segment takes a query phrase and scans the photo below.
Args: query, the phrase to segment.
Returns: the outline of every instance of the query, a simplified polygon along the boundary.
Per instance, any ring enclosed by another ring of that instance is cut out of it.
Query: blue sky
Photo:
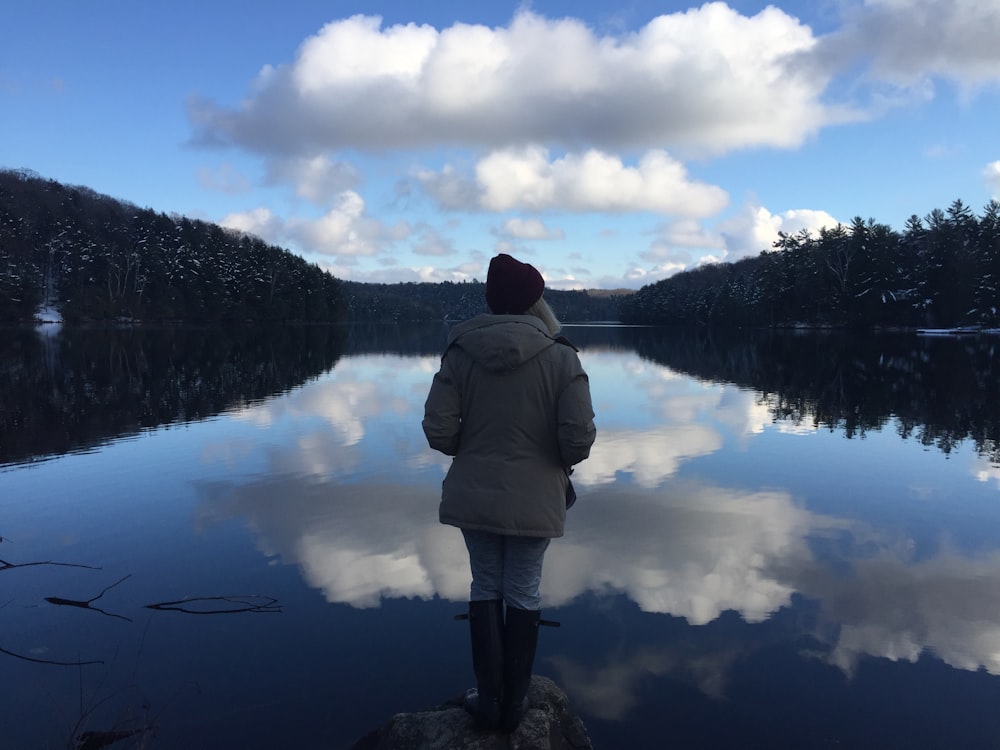
[[[483,279],[490,256],[505,251],[537,266],[551,288],[636,288],[705,262],[756,255],[782,232],[871,217],[901,230],[905,221],[960,199],[977,211],[1000,194],[1000,6],[998,0],[842,0],[708,3],[648,2],[500,2],[210,1],[161,3],[37,1],[6,6],[0,32],[0,168],[24,168],[166,213],[178,213],[254,233],[350,280],[386,281]]]

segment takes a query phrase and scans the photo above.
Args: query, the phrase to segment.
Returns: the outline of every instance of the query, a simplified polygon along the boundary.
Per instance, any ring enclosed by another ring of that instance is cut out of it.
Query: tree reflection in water
[[[348,333],[342,326],[297,326],[277,328],[255,327],[146,329],[142,328],[63,330],[48,337],[28,329],[0,330],[0,465],[49,457],[91,448],[104,442],[161,425],[201,420],[282,393],[332,368],[342,354]]]

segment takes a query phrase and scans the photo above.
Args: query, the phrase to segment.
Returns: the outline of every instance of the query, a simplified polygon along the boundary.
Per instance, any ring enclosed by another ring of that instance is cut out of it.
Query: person
[[[543,297],[544,279],[533,266],[501,253],[490,260],[484,296],[490,311],[455,326],[449,333],[448,344],[426,399],[422,426],[430,447],[454,458],[443,482],[439,514],[440,522],[461,528],[469,555],[472,580],[468,613],[476,689],[467,692],[465,706],[482,728],[512,732],[524,715],[541,618],[539,590],[543,558],[551,539],[563,536],[571,468],[588,457],[596,435],[589,383],[574,346],[559,334],[561,325]]]

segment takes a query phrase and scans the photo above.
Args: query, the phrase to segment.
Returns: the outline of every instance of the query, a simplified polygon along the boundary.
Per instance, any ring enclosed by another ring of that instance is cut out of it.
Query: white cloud
[[[415,178],[433,200],[445,209],[460,210],[477,209],[479,200],[479,189],[472,178],[457,169],[452,165],[445,165],[440,171],[420,170],[415,174]]]
[[[612,721],[627,721],[631,712],[641,703],[641,695],[651,675],[669,676],[671,682],[690,684],[708,697],[718,700],[724,699],[732,666],[742,655],[742,647],[730,644],[720,651],[715,644],[706,645],[696,641],[703,631],[696,631],[694,635],[664,647],[655,647],[644,644],[630,654],[620,647],[604,657],[605,661],[597,665],[577,662],[562,654],[550,657],[549,661],[558,673],[559,681],[573,696],[574,703],[594,717]]]
[[[303,247],[322,254],[356,256],[372,256],[378,253],[378,240],[382,234],[379,223],[365,215],[365,203],[360,195],[352,191],[347,191],[339,195],[336,205],[318,220],[293,220],[289,222],[288,231],[297,238]]]
[[[382,27],[381,18],[357,16],[331,23],[303,43],[293,63],[264,69],[255,83],[252,96],[234,111],[205,100],[192,101],[188,110],[203,142],[227,142],[265,153],[318,153],[333,149],[405,149],[440,144],[498,148],[536,143],[575,147],[585,143],[603,149],[683,147],[711,153],[755,145],[793,147],[825,125],[845,117],[820,101],[828,80],[824,73],[797,60],[816,44],[809,28],[774,6],[748,18],[718,2],[684,12],[658,16],[636,32],[602,36],[576,19],[549,20],[526,10],[518,13],[507,27],[492,28],[458,23],[442,30],[412,24]]]
[[[695,217],[711,216],[728,204],[728,195],[722,188],[690,179],[685,166],[661,150],[648,151],[634,166],[626,165],[619,157],[592,149],[581,153],[552,158],[547,149],[536,145],[493,151],[475,165],[475,178],[462,175],[449,165],[438,172],[423,171],[417,177],[431,196],[446,208],[475,208],[499,212],[514,210],[586,212],[650,212]]]
[[[972,468],[972,473],[978,481],[985,483],[994,482],[999,490],[1000,488],[1000,465],[985,457],[977,457]]]
[[[295,194],[319,205],[330,205],[344,192],[357,186],[360,182],[360,176],[354,166],[345,162],[335,162],[324,156],[277,158],[269,160],[267,166],[266,181],[270,184],[283,184],[290,183],[295,186]]]
[[[592,449],[590,458],[576,469],[574,476],[581,485],[612,485],[618,476],[630,476],[635,483],[644,488],[658,487],[676,472],[682,463],[693,458],[715,452],[722,447],[722,439],[718,432],[704,425],[688,424],[643,431],[602,429],[601,438]]]
[[[412,230],[404,221],[390,227],[367,214],[363,198],[355,191],[344,191],[335,197],[333,208],[318,218],[281,218],[264,206],[245,212],[227,215],[220,221],[220,225],[256,235],[268,242],[278,245],[292,244],[303,251],[320,255],[347,258],[379,255],[395,242],[406,238]]]
[[[945,547],[934,556],[921,562],[908,559],[910,551],[888,549],[871,558],[855,561],[853,575],[846,576],[813,566],[793,578],[805,595],[820,598],[824,618],[838,626],[829,660],[851,675],[862,655],[873,655],[895,660],[915,661],[924,651],[930,651],[945,662],[957,668],[974,671],[982,667],[995,676],[1000,674],[1000,622],[997,618],[1000,596],[995,580],[1000,570],[1000,554],[994,553],[971,559]]]
[[[704,249],[723,249],[724,245],[722,239],[715,233],[708,231],[698,222],[692,219],[686,219],[669,223],[662,228],[660,241],[665,245]]]
[[[729,197],[722,188],[689,180],[685,167],[663,151],[650,151],[633,167],[627,166],[617,157],[594,150],[550,160],[547,150],[537,147],[495,152],[478,163],[476,170],[477,180],[483,192],[481,201],[484,208],[499,211],[515,209],[617,212],[646,211],[694,216],[710,216],[725,207]]]
[[[689,267],[694,259],[691,253],[685,248],[679,248],[663,240],[656,240],[644,251],[640,254],[640,258],[647,263],[653,263],[672,268],[679,272]]]
[[[835,227],[839,222],[824,210],[798,209],[786,211],[780,214],[772,214],[765,208],[748,203],[737,216],[720,224],[720,233],[725,242],[726,252],[725,260],[732,261],[758,254],[762,251],[772,249],[774,242],[779,239],[779,232],[794,235],[804,229],[814,233],[823,227]]]
[[[417,255],[442,257],[455,254],[456,252],[452,241],[431,227],[423,225],[417,229],[416,242],[412,251]]]
[[[221,226],[257,236],[269,242],[280,243],[283,239],[284,220],[275,214],[267,207],[260,207],[248,211],[231,214],[224,217],[219,222]]]
[[[658,235],[645,250],[639,253],[639,260],[651,265],[639,279],[644,285],[702,264],[719,261],[726,256],[725,241],[719,233],[707,229],[695,219],[682,219],[667,224],[659,228]]]
[[[984,175],[988,188],[991,193],[992,199],[996,200],[1000,200],[1000,160],[988,164],[984,170]]]
[[[435,258],[488,247],[471,222],[460,239],[443,228],[401,247],[393,246],[409,229],[375,222],[371,214],[387,205],[412,221],[421,186],[438,210],[522,214],[494,231],[502,243],[492,249],[521,253],[530,240],[564,240],[574,216],[541,223],[542,214],[655,214],[677,220],[655,232],[633,223],[621,229],[615,271],[591,263],[592,274],[552,269],[554,285],[636,287],[708,262],[740,259],[771,247],[779,231],[814,230],[832,218],[828,214],[750,207],[717,229],[693,221],[718,217],[730,199],[717,172],[701,181],[692,160],[743,150],[799,147],[830,125],[868,119],[902,103],[932,99],[942,78],[969,94],[1000,80],[1000,7],[980,0],[854,0],[836,5],[844,10],[836,28],[817,32],[795,17],[798,5],[746,15],[719,1],[660,15],[633,29],[605,20],[601,28],[576,18],[546,18],[524,6],[508,21],[493,27],[457,22],[447,26],[383,23],[380,17],[358,15],[327,23],[281,63],[264,66],[240,105],[194,99],[189,108],[196,141],[234,146],[264,156],[267,183],[290,185],[298,196],[330,210],[323,218],[262,222],[241,214],[232,221],[281,231],[268,237],[325,260],[336,274],[355,279],[456,278],[455,271],[422,270],[413,255]],[[362,194],[359,166],[369,158],[387,160]],[[992,163],[983,176],[993,196],[1000,196],[1000,169]],[[590,263],[597,231],[588,236],[573,233]],[[396,250],[404,251],[392,272],[369,268],[365,257],[387,266]],[[395,178],[412,193],[385,198],[386,183]],[[364,196],[369,210],[354,214],[346,195]],[[242,189],[237,182],[204,175],[221,189]]]
[[[505,221],[501,230],[503,235],[512,239],[531,240],[558,240],[564,238],[564,232],[559,229],[550,229],[540,219],[532,219],[512,218]]]
[[[638,357],[624,361],[619,355],[588,351],[584,363],[591,379],[595,406],[603,416],[599,439],[595,444],[588,459],[575,469],[574,478],[583,487],[599,487],[602,493],[608,485],[629,480],[643,489],[659,487],[676,474],[684,462],[714,453],[723,447],[723,432],[741,440],[761,432],[770,421],[767,406],[759,403],[752,393],[735,388],[711,384],[692,386],[689,380],[659,366],[650,366]],[[642,394],[642,410],[653,422],[648,426],[638,428],[629,424],[616,424],[614,417],[622,381],[630,383],[629,392]]]
[[[687,263],[675,260],[668,260],[664,262],[657,262],[646,268],[635,263],[626,268],[621,278],[605,277],[599,282],[598,286],[606,288],[622,287],[627,288],[638,288],[671,276],[687,268]]]
[[[415,85],[437,41],[438,34],[431,26],[414,24],[398,25],[382,31],[380,18],[357,15],[348,19],[327,24],[317,35],[308,39],[300,48],[297,62],[293,69],[293,81],[298,92],[305,95],[337,90],[344,85],[355,86],[369,82],[391,80]]]
[[[738,611],[748,622],[760,622],[789,601],[794,589],[774,576],[769,568],[799,565],[811,559],[806,542],[807,534],[824,520],[796,507],[784,493],[744,493],[708,486],[676,484],[660,497],[612,488],[602,490],[601,501],[584,504],[574,514],[572,534],[553,545],[546,557],[544,606],[560,606],[589,591],[625,593],[645,611],[665,613],[687,618],[693,625],[711,622],[727,609]],[[327,600],[364,608],[378,606],[384,597],[441,597],[457,601],[467,599],[469,582],[468,559],[458,530],[438,524],[439,483],[423,481],[406,485],[318,482],[298,472],[287,472],[279,479],[229,488],[207,487],[198,520],[204,522],[242,516],[258,535],[258,547],[287,564],[297,564],[309,584],[323,590]]]
[[[806,230],[812,233],[816,233],[823,228],[835,228],[839,222],[827,212],[821,210],[805,209],[791,209],[780,214],[780,230],[788,234],[796,234],[802,230]]]
[[[339,447],[357,445],[365,436],[364,422],[388,414],[404,414],[418,407],[394,392],[395,382],[374,382],[367,376],[369,368],[377,368],[382,359],[377,356],[353,357],[348,361],[339,363],[334,375],[318,381],[283,398],[254,405],[235,413],[236,418],[262,425],[271,426],[281,421],[308,422],[321,419],[331,430],[320,449],[333,455]],[[304,466],[282,466],[282,471],[306,472]]]
[[[362,608],[378,607],[383,598],[408,597],[432,598],[435,594],[456,601],[467,600],[471,576],[468,569],[468,556],[458,530],[437,523],[438,486],[347,484],[319,482],[291,472],[281,480],[253,483],[223,491],[216,487],[207,493],[198,514],[202,522],[242,516],[258,535],[258,547],[270,556],[278,556],[283,564],[297,565],[308,584],[321,590],[327,600]],[[332,466],[337,466],[336,456],[330,456]]]
[[[846,14],[844,27],[820,41],[817,58],[845,70],[861,60],[869,60],[868,78],[917,91],[926,90],[929,78],[942,77],[969,88],[1000,81],[1000,5],[980,0],[867,0]]]

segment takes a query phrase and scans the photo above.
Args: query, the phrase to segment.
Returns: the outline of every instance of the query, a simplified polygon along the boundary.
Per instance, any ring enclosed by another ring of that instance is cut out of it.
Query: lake
[[[65,747],[83,732],[150,730],[119,741],[114,748],[345,748],[397,712],[431,708],[472,685],[467,624],[453,619],[464,611],[470,578],[461,534],[437,522],[438,491],[449,460],[427,448],[420,426],[423,403],[447,333],[442,325],[245,330],[0,331],[0,745],[14,749]],[[986,748],[1000,743],[1000,337],[889,333],[706,331],[568,325],[590,378],[599,434],[591,456],[573,475],[580,498],[545,559],[542,616],[562,623],[540,634],[535,670],[563,687],[599,748]]]

